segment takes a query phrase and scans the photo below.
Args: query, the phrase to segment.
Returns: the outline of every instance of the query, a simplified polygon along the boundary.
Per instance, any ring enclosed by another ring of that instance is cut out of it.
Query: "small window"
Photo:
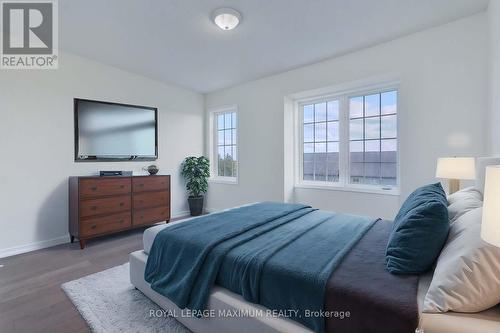
[[[234,181],[236,180],[238,172],[237,129],[237,113],[235,109],[231,109],[223,112],[216,112],[213,114],[214,124],[214,142],[213,146],[214,148],[213,154],[214,168],[213,170],[215,177],[223,180]]]
[[[356,184],[397,186],[397,163],[398,159],[397,142],[397,90],[359,96],[349,97],[349,183]]]
[[[327,100],[320,102],[302,105],[302,113],[303,117],[302,126],[302,152],[303,156],[302,161],[302,179],[306,181],[335,182],[339,182],[339,142],[340,138],[339,131],[339,100]]]

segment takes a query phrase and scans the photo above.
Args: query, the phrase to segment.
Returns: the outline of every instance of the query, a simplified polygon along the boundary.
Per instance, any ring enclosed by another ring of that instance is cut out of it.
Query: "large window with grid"
[[[238,171],[237,140],[237,114],[235,110],[231,110],[224,112],[218,112],[214,114],[214,130],[215,128],[214,143],[215,167],[216,177],[224,179],[236,179]]]
[[[297,101],[298,108],[299,126],[298,136],[299,142],[298,181],[300,185],[343,187],[353,189],[385,191],[390,190],[396,191],[399,183],[398,176],[398,148],[397,115],[398,95],[397,88],[385,88],[376,89],[352,91],[340,94],[329,94],[334,97],[316,98],[304,101]]]

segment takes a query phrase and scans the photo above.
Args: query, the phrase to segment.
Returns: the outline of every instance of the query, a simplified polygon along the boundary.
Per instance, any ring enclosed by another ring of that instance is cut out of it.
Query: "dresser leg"
[[[84,249],[86,244],[86,240],[79,239],[81,240],[79,240],[80,246],[81,247],[79,248]]]
[[[70,242],[73,243],[74,243],[75,236],[72,236],[71,234],[70,238]]]

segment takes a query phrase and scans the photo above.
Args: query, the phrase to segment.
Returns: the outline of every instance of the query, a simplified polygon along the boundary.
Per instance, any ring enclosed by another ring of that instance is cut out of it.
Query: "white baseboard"
[[[18,246],[10,247],[11,248],[0,249],[0,258],[3,258],[25,253],[42,249],[70,242],[70,238],[68,233],[68,235],[48,240],[40,241]],[[181,211],[172,214],[172,218],[184,217],[189,216],[190,212],[188,211]]]
[[[35,251],[41,249],[58,245],[65,243],[69,243],[70,241],[69,235],[64,236],[48,240],[40,241],[18,246],[2,249],[0,249],[0,258],[4,258],[28,252]]]
[[[171,218],[175,218],[184,217],[190,216],[190,211],[186,210],[187,211],[183,211],[177,212],[172,214]]]

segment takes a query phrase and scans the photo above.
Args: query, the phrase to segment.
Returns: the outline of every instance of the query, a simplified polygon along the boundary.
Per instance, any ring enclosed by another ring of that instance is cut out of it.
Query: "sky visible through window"
[[[397,90],[348,98],[349,128],[349,171],[348,182],[352,184],[397,185]],[[339,125],[340,103],[338,99],[322,102],[303,105],[303,180],[312,181],[338,182],[340,173],[339,164],[339,148],[340,142]]]
[[[397,185],[397,90],[374,94],[349,98],[349,165],[350,175],[349,182],[355,184],[390,185]]]
[[[339,100],[333,100],[327,102],[305,105],[303,110],[304,117],[303,134],[304,150],[303,162],[304,180],[312,180],[336,182],[339,178]]]
[[[237,173],[237,133],[236,122],[237,124],[236,112],[227,112],[223,113],[216,114],[217,137],[216,141],[217,145],[217,175],[220,177],[236,177]]]

